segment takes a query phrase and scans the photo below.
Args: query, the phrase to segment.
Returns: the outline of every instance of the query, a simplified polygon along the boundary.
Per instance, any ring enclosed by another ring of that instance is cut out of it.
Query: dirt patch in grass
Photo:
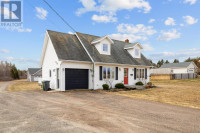
[[[200,79],[194,79],[190,80],[178,80],[158,81],[152,81],[154,85],[159,86],[158,88],[154,88],[142,90],[121,91],[117,92],[105,92],[111,94],[126,96],[128,97],[135,98],[149,100],[157,102],[166,103],[174,105],[185,106],[185,107],[198,108],[200,109]]]
[[[7,89],[5,90],[10,91],[25,91],[36,90],[40,90],[41,87],[39,86],[37,82],[18,82],[20,83],[16,83],[9,85]]]

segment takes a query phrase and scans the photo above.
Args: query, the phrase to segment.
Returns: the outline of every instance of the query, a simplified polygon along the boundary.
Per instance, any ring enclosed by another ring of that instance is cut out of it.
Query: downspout
[[[92,74],[93,80],[92,78],[93,84],[92,82],[93,86],[93,90],[95,86],[94,81],[95,78],[94,77],[95,66],[95,62],[94,61],[89,53],[81,40],[77,34],[76,32],[75,34],[76,36],[80,42],[82,46],[88,55],[92,62],[93,76]]]

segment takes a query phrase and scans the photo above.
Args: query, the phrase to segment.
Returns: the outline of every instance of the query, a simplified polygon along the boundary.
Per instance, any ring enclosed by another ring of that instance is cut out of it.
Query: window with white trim
[[[108,52],[108,44],[103,44],[103,52]]]
[[[103,79],[115,79],[115,67],[103,67]]]
[[[135,56],[139,56],[139,49],[135,49]]]
[[[51,70],[49,70],[49,77],[51,77]]]
[[[136,79],[144,79],[145,77],[145,69],[137,69],[136,72],[137,70],[136,74],[137,73],[136,77],[138,78]]]

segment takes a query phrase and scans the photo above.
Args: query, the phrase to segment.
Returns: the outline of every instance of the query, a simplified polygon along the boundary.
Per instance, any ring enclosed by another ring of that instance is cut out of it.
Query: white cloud
[[[129,39],[130,42],[134,42],[138,40],[143,40],[143,41],[147,40],[147,37],[143,36],[139,36],[131,34],[122,34],[118,33],[116,34],[112,34],[108,36],[111,37],[113,39],[124,41],[127,39]]]
[[[175,20],[173,18],[169,17],[168,18],[165,22],[165,25],[170,26],[171,25],[172,26],[176,25],[175,22]]]
[[[25,62],[39,62],[39,59],[30,59],[22,58],[8,57],[1,57],[2,60],[7,61],[12,61]]]
[[[180,38],[181,34],[182,33],[177,32],[177,30],[175,29],[171,29],[173,30],[165,31],[161,31],[162,34],[160,36],[159,35],[157,39],[159,40],[163,40],[168,41],[175,39]]]
[[[196,3],[198,1],[196,0],[184,0],[184,3],[190,3],[190,5],[192,5]]]
[[[150,58],[153,60],[158,60],[162,59],[167,60],[171,60],[175,59],[184,60],[190,57],[193,58],[195,58],[199,56],[200,55],[200,51],[195,51],[197,52],[191,51],[185,51],[177,50],[179,51],[171,52],[163,52],[151,54],[149,57]]]
[[[177,50],[182,52],[195,51],[200,51],[200,49],[194,48],[190,49],[185,49]]]
[[[186,23],[190,25],[194,24],[198,22],[198,19],[193,18],[195,17],[189,16],[183,16],[183,18]]]
[[[108,23],[109,22],[117,22],[117,18],[112,16],[108,16],[104,15],[100,16],[95,14],[95,15],[92,16],[92,20],[98,22]]]
[[[150,23],[156,22],[155,21],[155,19],[151,19],[147,22]]]
[[[155,49],[153,47],[148,44],[143,44],[142,47],[143,45],[143,50],[146,51],[153,51]]]
[[[94,0],[80,0],[83,6],[83,8],[79,8],[76,13],[78,15],[80,15],[87,12],[94,11],[104,13],[106,12],[110,14],[116,14],[117,11],[122,10],[131,10],[136,8],[141,9],[145,12],[143,13],[148,13],[151,9],[151,7],[148,1],[142,0],[99,0],[97,4]]]
[[[146,35],[150,36],[151,35],[155,34],[157,31],[153,29],[153,26],[146,26],[142,24],[132,25],[134,24],[125,24],[121,23],[123,24],[119,24],[117,27],[118,32],[125,33],[133,34]]]
[[[47,10],[46,10],[41,7],[35,7],[36,12],[37,12],[36,16],[40,19],[42,20],[46,20],[47,14],[48,14]]]
[[[3,53],[10,53],[10,51],[6,49],[1,49],[0,52]]]
[[[150,36],[156,33],[157,31],[152,27],[154,26],[146,26],[142,24],[135,25],[131,24],[124,24],[122,23],[117,26],[118,33],[114,34],[111,34],[110,37],[117,40],[121,40],[123,41],[127,39],[129,39],[131,43],[132,42],[137,41],[137,40],[141,40],[143,41],[148,39],[148,36]]]

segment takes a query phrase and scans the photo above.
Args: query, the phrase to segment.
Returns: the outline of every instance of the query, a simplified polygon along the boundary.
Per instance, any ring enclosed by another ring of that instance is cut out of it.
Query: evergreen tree
[[[164,60],[162,58],[161,63],[161,67],[164,63]]]
[[[175,59],[173,63],[179,63],[179,60],[177,59]]]
[[[17,68],[16,68],[14,64],[11,69],[11,77],[14,79],[19,79],[19,76]]]
[[[167,59],[165,62],[165,64],[169,64],[170,63]]]
[[[159,60],[157,64],[157,66],[159,69],[162,65],[162,62]]]

